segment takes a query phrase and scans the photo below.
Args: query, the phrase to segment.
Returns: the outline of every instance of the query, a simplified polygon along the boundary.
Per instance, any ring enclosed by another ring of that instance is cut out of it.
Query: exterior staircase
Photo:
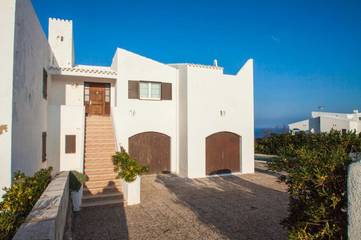
[[[107,116],[86,116],[85,139],[85,149],[84,172],[90,179],[84,184],[82,203],[82,207],[87,207],[114,204],[119,204],[123,202],[123,196],[121,190],[121,184],[120,179],[116,179],[116,175],[112,161],[112,156],[116,152],[115,140],[111,117]]]

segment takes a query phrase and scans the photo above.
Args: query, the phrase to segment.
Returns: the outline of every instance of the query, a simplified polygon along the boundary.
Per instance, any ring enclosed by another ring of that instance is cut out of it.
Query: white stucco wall
[[[42,163],[42,132],[47,132],[47,100],[43,98],[42,90],[43,88],[43,69],[47,69],[49,58],[49,46],[40,24],[32,6],[30,0],[16,0],[15,34],[14,47],[15,51],[14,56],[14,69],[13,100],[12,153],[12,172],[19,170],[24,171],[27,175],[31,175],[36,171],[43,167],[47,167],[47,162]]]
[[[323,132],[327,132],[331,131],[331,129],[340,131],[343,129],[349,130],[350,126],[350,120],[345,119],[341,119],[326,117],[320,117],[320,131]]]
[[[61,119],[61,106],[59,105],[48,105],[48,114],[47,123],[48,127],[47,138],[48,161],[48,165],[53,167],[54,174],[60,171],[60,151],[61,129],[60,131],[61,125],[60,123]]]
[[[84,136],[85,114],[85,110],[84,106],[53,105],[49,105],[48,110],[49,129],[48,134],[48,142],[49,158],[48,162],[53,166],[55,172],[63,171],[76,170],[83,173],[84,147]],[[76,135],[76,153],[65,153],[65,135]]]
[[[65,171],[76,170],[83,173],[84,146],[84,136],[85,114],[85,110],[84,106],[65,106],[61,106],[60,117],[61,126],[60,129],[60,171]],[[76,135],[76,152],[72,154],[68,153],[65,153],[65,135]]]
[[[0,201],[3,194],[3,187],[9,186],[11,183],[11,147],[12,125],[12,116],[13,74],[14,46],[15,14],[16,2],[12,0],[2,0],[0,3],[0,28],[2,32],[0,35],[0,78],[1,76],[0,85],[0,127],[2,126],[7,128],[7,130],[0,134],[0,187]]]
[[[187,94],[186,98],[187,110],[187,129],[180,129],[180,132],[186,131],[187,159],[187,176],[191,178],[201,177],[205,177],[205,153],[206,137],[217,132],[227,131],[241,135],[241,173],[250,173],[254,172],[254,127],[253,104],[253,61],[249,60],[236,75],[224,75],[222,69],[212,69],[203,67],[188,65],[172,65],[180,69],[186,69],[186,72],[181,72],[179,81],[180,85],[186,83]],[[221,116],[220,111],[225,111],[225,116]],[[184,93],[179,95],[184,97]],[[183,158],[180,162],[184,161]]]
[[[184,68],[179,68],[178,95],[179,108],[178,121],[178,132],[179,132],[178,136],[179,168],[179,174],[182,176],[188,176],[188,150],[187,146],[188,130],[188,122],[187,124],[188,119],[187,106],[188,101],[187,96],[187,82],[186,78],[187,74],[187,68],[183,67]]]
[[[171,137],[171,171],[178,174],[177,147],[177,111],[176,100],[178,95],[177,88],[177,79],[178,71],[171,67],[141,56],[122,49],[117,49],[116,55],[113,60],[112,68],[118,72],[118,76],[116,84],[116,97],[117,107],[113,108],[114,126],[116,130],[117,145],[128,149],[128,138],[139,133],[151,131],[159,132],[167,135]],[[138,80],[164,82],[172,83],[172,100],[151,101],[147,100],[128,99],[128,80]]]

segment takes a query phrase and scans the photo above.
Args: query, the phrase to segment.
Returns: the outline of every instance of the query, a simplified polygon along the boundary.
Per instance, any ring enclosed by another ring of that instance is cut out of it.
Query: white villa
[[[0,131],[0,188],[11,185],[12,174],[19,169],[29,175],[42,168],[53,166],[54,173],[67,170],[76,170],[87,174],[89,179],[84,188],[83,205],[92,205],[119,202],[120,185],[115,177],[111,160],[112,154],[122,146],[134,157],[150,167],[150,173],[159,173],[168,172],[190,178],[198,178],[221,173],[254,173],[254,117],[253,82],[253,60],[248,60],[235,75],[224,74],[222,67],[216,65],[205,65],[185,63],[173,64],[165,64],[120,48],[116,49],[110,66],[93,66],[76,64],[72,20],[49,18],[48,38],[44,34],[30,0],[0,0],[0,7]]]
[[[301,121],[289,124],[289,128],[290,132],[295,132],[302,131],[316,133],[327,132],[331,131],[331,129],[340,131],[345,132],[350,131],[354,131],[357,133],[361,133],[361,113],[358,112],[358,110],[354,110],[353,113],[342,113],[320,112],[311,112],[311,118]]]

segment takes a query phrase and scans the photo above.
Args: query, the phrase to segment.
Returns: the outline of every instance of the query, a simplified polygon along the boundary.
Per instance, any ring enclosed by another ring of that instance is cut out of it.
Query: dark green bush
[[[347,226],[347,195],[346,188],[347,168],[351,161],[349,155],[350,152],[361,152],[361,134],[356,134],[352,132],[345,134],[335,131],[329,133],[313,134],[301,134],[285,136],[274,136],[266,141],[268,149],[280,156],[269,163],[269,167],[276,171],[284,171],[289,173],[285,176],[280,179],[288,185],[289,199],[289,215],[282,223],[289,231],[289,239],[345,239]],[[278,149],[271,149],[276,146]],[[269,143],[274,140],[277,142]]]
[[[51,180],[51,175],[52,167],[47,169],[42,169],[37,172],[31,177],[25,176],[25,174],[20,172],[16,172],[14,177],[13,182],[10,188],[4,188],[5,193],[3,196],[3,200],[0,204],[0,239],[3,240],[7,239],[11,239],[15,233],[17,228],[22,224],[29,213]]]
[[[74,191],[78,192],[83,184],[88,180],[88,176],[84,174],[77,171],[70,171],[69,178],[69,185],[70,191]]]
[[[113,163],[115,167],[114,171],[118,173],[118,178],[122,178],[123,179],[127,182],[133,182],[136,178],[137,176],[142,174],[148,172],[148,167],[144,166],[143,166],[136,160],[130,157],[128,153],[126,152],[124,148],[121,148],[121,152],[116,152],[116,153],[113,157]]]

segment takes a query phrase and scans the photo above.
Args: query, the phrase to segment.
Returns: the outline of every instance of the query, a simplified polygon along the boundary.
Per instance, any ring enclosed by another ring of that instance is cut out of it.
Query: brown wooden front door
[[[109,115],[110,111],[110,84],[106,83],[85,83],[84,96],[84,102],[86,109],[86,113],[89,115]]]
[[[134,158],[140,162],[140,163],[149,167],[149,173],[166,173],[170,172],[170,137],[164,134],[155,132],[145,132],[143,133],[137,134],[129,138],[129,152],[130,156]]]
[[[236,134],[228,132],[219,132],[206,137],[206,174],[208,175],[226,173],[236,172],[240,172],[240,165],[241,159],[240,155],[241,143],[241,137]]]

